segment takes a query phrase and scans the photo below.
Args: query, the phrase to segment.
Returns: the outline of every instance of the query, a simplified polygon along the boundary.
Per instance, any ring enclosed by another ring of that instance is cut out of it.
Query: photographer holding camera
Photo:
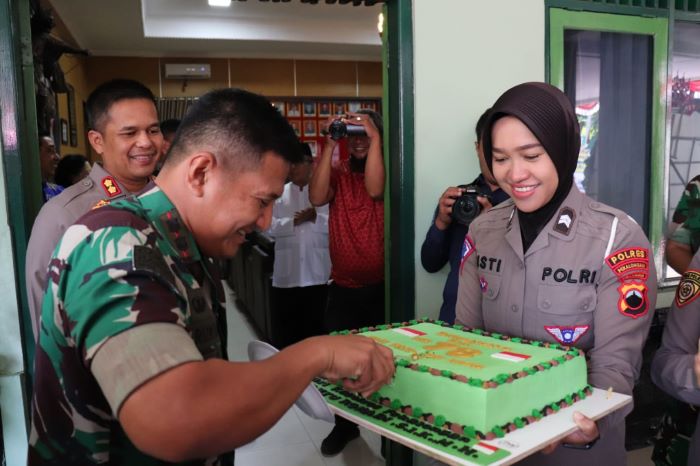
[[[352,329],[384,323],[384,218],[383,201],[385,174],[382,152],[382,120],[379,114],[370,110],[361,110],[357,112],[329,118],[326,124],[326,136],[319,162],[312,175],[309,190],[309,198],[313,206],[329,205],[329,246],[331,261],[331,283],[328,289],[328,299],[324,322],[327,331]],[[340,453],[348,442],[359,436],[359,428],[353,423],[337,416],[336,423],[330,434],[322,442],[321,453],[327,457]],[[332,156],[339,140],[346,137],[350,158],[342,161],[337,167],[332,165]]]
[[[485,163],[481,146],[481,134],[483,126],[490,109],[487,109],[480,117],[475,127],[476,137],[475,146],[478,157],[481,173],[470,185],[461,185],[457,187],[448,187],[439,199],[434,218],[421,249],[421,262],[424,269],[430,273],[438,272],[449,260],[450,268],[443,292],[443,303],[440,310],[439,319],[449,323],[454,323],[458,283],[458,274],[462,247],[471,221],[482,212],[507,199],[508,195],[500,189]]]

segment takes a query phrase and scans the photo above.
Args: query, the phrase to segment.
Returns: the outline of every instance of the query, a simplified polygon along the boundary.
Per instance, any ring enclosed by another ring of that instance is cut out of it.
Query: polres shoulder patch
[[[465,263],[472,254],[474,253],[475,249],[474,243],[468,234],[465,237],[461,252],[460,273],[461,274],[463,268]]]
[[[613,252],[604,259],[606,263],[617,277],[620,282],[631,279],[644,281],[648,278],[649,268],[649,249],[642,247],[628,247]]]
[[[676,290],[675,303],[678,308],[682,308],[696,299],[700,296],[700,270],[691,270],[686,271],[683,275],[681,280]]]

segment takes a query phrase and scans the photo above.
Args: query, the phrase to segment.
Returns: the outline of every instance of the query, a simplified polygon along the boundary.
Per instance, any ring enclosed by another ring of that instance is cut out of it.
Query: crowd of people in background
[[[325,124],[340,123],[361,128],[344,137],[349,157],[336,160],[341,138],[328,131],[319,156],[315,160],[308,145],[301,143],[284,117],[263,97],[238,89],[215,91],[202,96],[181,120],[159,120],[152,91],[134,80],[111,80],[94,89],[87,102],[90,147],[101,159],[92,165],[82,154],[59,157],[51,135],[38,136],[44,204],[34,223],[27,251],[26,276],[33,333],[37,343],[29,464],[77,464],[105,462],[190,461],[204,465],[207,458],[233,465],[233,450],[264,432],[283,414],[316,375],[343,382],[346,388],[368,395],[390,380],[395,367],[389,349],[359,336],[322,336],[332,331],[371,326],[385,322],[384,233],[385,168],[382,117],[371,109],[331,116]],[[657,276],[652,248],[642,229],[626,213],[586,197],[573,182],[581,141],[575,110],[564,93],[545,83],[525,83],[505,91],[477,121],[475,148],[481,171],[471,184],[447,187],[440,197],[421,250],[421,264],[431,274],[449,265],[438,319],[503,334],[576,346],[587,353],[590,385],[631,395],[640,374],[642,352],[656,308]],[[654,458],[658,465],[700,464],[700,357],[697,352],[700,332],[700,176],[691,181],[676,209],[666,245],[667,262],[682,276],[651,371],[654,382],[679,402],[665,421]],[[278,323],[274,340],[283,351],[262,363],[228,363],[225,305],[215,258],[231,258],[252,230],[265,230],[276,240],[273,285]],[[578,413],[574,417],[578,430],[519,464],[625,465],[625,418],[631,406],[594,421]],[[320,447],[325,456],[337,455],[360,433],[357,425],[337,415],[335,425]],[[619,267],[615,258],[632,250],[638,259],[632,268]],[[185,421],[169,413],[173,403],[192,413]],[[558,280],[551,270],[563,269],[578,280]],[[471,201],[467,218],[456,213]]]

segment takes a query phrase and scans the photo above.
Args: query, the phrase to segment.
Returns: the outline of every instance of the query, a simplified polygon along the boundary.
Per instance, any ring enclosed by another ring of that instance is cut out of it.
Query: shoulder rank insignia
[[[544,329],[556,339],[560,343],[567,345],[571,345],[576,343],[589,329],[588,325],[574,326],[544,326]]]
[[[685,272],[677,288],[675,298],[675,303],[677,307],[681,308],[693,301],[700,296],[700,271],[691,269]]]
[[[553,228],[556,231],[564,235],[568,235],[570,231],[571,227],[576,215],[572,208],[567,207],[563,207],[559,212],[557,220]]]
[[[102,179],[101,184],[104,190],[108,197],[114,197],[121,194],[122,192],[115,180],[110,176],[108,176]]]
[[[97,209],[104,206],[109,204],[109,201],[105,199],[102,199],[96,203],[91,209],[92,210]]]

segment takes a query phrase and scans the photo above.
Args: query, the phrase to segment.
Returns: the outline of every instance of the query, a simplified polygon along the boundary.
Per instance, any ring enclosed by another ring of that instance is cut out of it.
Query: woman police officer
[[[580,144],[580,132],[574,109],[566,96],[556,88],[543,83],[525,83],[507,90],[495,103],[484,128],[483,141],[485,158],[499,185],[512,199],[493,208],[473,222],[465,239],[456,311],[458,323],[510,335],[574,346],[585,351],[588,359],[588,381],[595,387],[631,395],[640,369],[643,347],[654,311],[656,298],[656,275],[649,243],[640,227],[625,213],[593,200],[580,192],[573,182]],[[587,465],[625,465],[624,416],[631,410],[631,406],[594,422],[579,413],[573,415],[579,430],[553,445],[525,460],[522,464]]]

